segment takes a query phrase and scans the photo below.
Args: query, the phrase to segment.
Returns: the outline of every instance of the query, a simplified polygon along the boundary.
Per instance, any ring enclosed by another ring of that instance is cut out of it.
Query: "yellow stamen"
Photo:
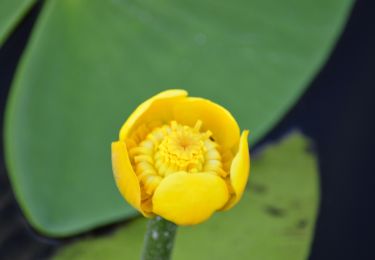
[[[129,154],[135,166],[136,173],[144,189],[143,199],[147,199],[155,190],[164,177],[170,174],[182,171],[190,173],[205,172],[208,174],[213,174],[224,178],[229,174],[223,168],[224,161],[222,160],[222,156],[219,151],[219,145],[213,140],[211,131],[201,131],[202,125],[202,121],[198,120],[193,127],[179,124],[174,120],[168,124],[163,125],[157,124],[156,128],[149,130],[150,126],[141,126],[134,135],[133,139],[129,139],[132,144]],[[134,141],[138,141],[138,145],[134,144]],[[149,133],[144,133],[147,128]],[[145,138],[140,140],[141,136]]]

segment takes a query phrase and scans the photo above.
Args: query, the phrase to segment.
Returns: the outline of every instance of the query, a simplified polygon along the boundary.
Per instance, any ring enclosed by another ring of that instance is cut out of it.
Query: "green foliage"
[[[90,0],[49,0],[44,5],[12,87],[7,108],[5,136],[7,166],[16,195],[25,214],[34,227],[42,233],[57,236],[71,235],[91,228],[134,215],[134,211],[124,203],[115,187],[112,176],[110,158],[110,142],[116,139],[121,125],[136,106],[155,93],[168,88],[185,88],[194,96],[200,96],[211,99],[229,109],[239,121],[242,128],[249,128],[252,134],[250,139],[253,144],[271,128],[297,99],[326,58],[342,28],[351,5],[351,0],[282,1],[272,0],[244,0],[226,1],[116,0],[112,1]]]
[[[35,1],[33,0],[0,0],[0,47],[1,47],[6,38],[11,31],[17,24],[24,14],[28,9]]]
[[[312,239],[319,198],[319,187],[316,162],[313,156],[307,152],[308,144],[299,134],[294,134],[278,144],[270,146],[253,160],[249,191],[247,191],[239,204],[228,212],[217,213],[208,221],[203,224],[191,227],[184,227],[178,229],[173,260],[230,259],[251,259],[274,260],[280,259],[297,260],[307,259]],[[106,237],[87,239],[67,246],[57,253],[55,260],[112,259],[139,259],[146,226],[146,219],[138,219],[124,226],[113,234]]]

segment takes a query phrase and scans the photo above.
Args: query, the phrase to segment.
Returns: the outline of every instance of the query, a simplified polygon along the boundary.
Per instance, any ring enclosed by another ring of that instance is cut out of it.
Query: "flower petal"
[[[229,197],[227,187],[223,179],[217,176],[206,173],[193,173],[179,172],[170,175],[163,180],[155,191],[153,198],[153,212],[179,225],[190,225],[197,224],[206,220],[217,210],[223,207]]]
[[[249,131],[245,129],[242,133],[240,140],[239,147],[238,151],[233,160],[231,165],[230,172],[230,183],[234,191],[234,195],[223,209],[226,210],[234,206],[241,198],[245,189],[249,175],[250,171],[250,157],[248,145],[248,135]]]
[[[170,90],[164,91],[152,97],[140,105],[130,116],[123,125],[120,131],[120,140],[125,140],[131,133],[135,129],[143,123],[147,122],[158,121],[163,121],[168,122],[174,119],[172,117],[171,107],[175,102],[186,97],[189,94],[184,90],[177,90]]]
[[[125,142],[122,141],[112,142],[112,166],[115,179],[117,186],[120,191],[122,195],[127,201],[130,204],[144,215],[146,216],[148,214],[145,214],[141,207],[141,196],[140,185],[137,177],[134,171],[130,162]]]
[[[240,137],[240,129],[236,121],[229,111],[217,104],[206,99],[193,97],[189,97],[178,102],[173,109],[173,116],[177,122],[191,126],[194,126],[198,119],[202,121],[202,130],[209,130],[213,133],[213,137],[223,148],[231,148],[236,145],[237,145]]]

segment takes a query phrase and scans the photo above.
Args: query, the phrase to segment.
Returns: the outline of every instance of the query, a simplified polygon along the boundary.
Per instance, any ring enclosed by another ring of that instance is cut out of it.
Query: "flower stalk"
[[[177,230],[177,225],[158,216],[151,219],[148,222],[147,230],[145,235],[144,244],[142,255],[142,260],[167,260],[171,259],[171,255],[173,248],[175,235]]]

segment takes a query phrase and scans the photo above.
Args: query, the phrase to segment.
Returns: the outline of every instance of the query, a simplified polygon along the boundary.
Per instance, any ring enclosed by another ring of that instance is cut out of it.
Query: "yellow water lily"
[[[116,183],[123,197],[135,208],[147,217],[160,216],[179,225],[190,225],[200,223],[209,218],[215,211],[226,210],[238,203],[244,191],[249,176],[250,162],[248,147],[248,130],[244,130],[241,135],[238,124],[231,114],[223,107],[206,99],[194,97],[188,97],[188,93],[183,90],[168,90],[158,94],[141,104],[130,116],[121,128],[118,141],[112,143],[112,164]]]

